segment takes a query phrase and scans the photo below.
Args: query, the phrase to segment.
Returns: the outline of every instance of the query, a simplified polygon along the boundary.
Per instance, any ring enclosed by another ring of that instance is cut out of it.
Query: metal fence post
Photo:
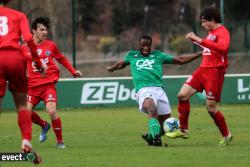
[[[75,9],[75,0],[73,0],[71,1],[72,9],[72,55],[73,67],[76,68],[76,21],[75,16],[76,18]]]

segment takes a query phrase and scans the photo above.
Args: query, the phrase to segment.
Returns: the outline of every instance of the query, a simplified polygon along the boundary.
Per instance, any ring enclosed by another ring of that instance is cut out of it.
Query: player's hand
[[[45,77],[46,71],[46,70],[43,66],[39,69],[37,70],[41,73],[42,77]]]
[[[82,77],[82,73],[78,70],[76,70],[75,75],[74,73],[73,77],[76,78]]]
[[[41,72],[41,74],[44,78],[46,71],[46,69],[42,63],[39,63],[35,62],[35,64],[34,64],[37,69],[40,74]]]
[[[193,32],[190,32],[186,34],[186,38],[193,41],[196,36]]]
[[[194,42],[196,42],[200,43],[202,40],[202,39],[198,37],[195,33],[191,32],[187,34],[186,33],[186,38]]]
[[[110,72],[113,72],[115,70],[110,66],[106,66],[104,67],[105,69],[106,70]]]

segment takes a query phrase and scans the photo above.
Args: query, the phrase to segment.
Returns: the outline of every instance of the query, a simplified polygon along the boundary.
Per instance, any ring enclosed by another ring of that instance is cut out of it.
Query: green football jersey
[[[162,64],[172,64],[173,62],[173,56],[157,50],[153,51],[147,56],[145,56],[141,55],[140,51],[134,50],[128,52],[124,59],[124,61],[130,65],[130,69],[136,91],[137,92],[142,88],[152,86],[163,87],[162,82],[162,74],[163,76],[162,68]]]

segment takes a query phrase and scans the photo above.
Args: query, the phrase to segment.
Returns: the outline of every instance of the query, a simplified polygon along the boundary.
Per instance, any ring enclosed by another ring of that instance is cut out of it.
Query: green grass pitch
[[[245,104],[243,105],[221,105],[221,109],[226,117],[229,126],[234,137],[234,141],[231,146],[223,147],[219,147],[218,144],[220,137],[219,132],[206,111],[205,106],[192,106],[190,118],[190,139],[169,139],[163,136],[163,142],[168,144],[168,147],[158,147],[148,146],[140,137],[142,133],[147,130],[147,117],[145,114],[138,112],[137,107],[99,108],[60,110],[59,111],[63,124],[63,134],[65,143],[68,147],[65,149],[57,149],[54,134],[52,128],[49,132],[47,141],[40,144],[38,140],[40,129],[37,125],[33,125],[33,137],[32,142],[34,147],[43,159],[43,163],[39,166],[44,167],[126,167],[157,167],[161,166],[168,167],[176,166],[181,167],[250,167],[250,105]],[[3,111],[0,117],[0,152],[19,152],[20,144],[20,134],[16,121],[17,115],[14,111],[10,112]],[[0,162],[1,167],[25,167],[34,166],[29,162]],[[44,119],[49,120],[47,113],[40,111],[38,112]],[[172,106],[173,116],[177,117],[176,106]]]

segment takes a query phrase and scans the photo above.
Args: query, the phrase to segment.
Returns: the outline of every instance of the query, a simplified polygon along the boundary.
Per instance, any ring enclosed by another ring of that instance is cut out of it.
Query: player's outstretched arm
[[[41,62],[39,56],[37,54],[37,47],[34,42],[32,37],[32,33],[31,35],[29,25],[27,18],[23,13],[21,19],[20,24],[21,32],[23,40],[25,41],[30,49],[31,54],[34,61],[36,62],[35,65],[39,72],[43,75],[45,75],[46,71],[45,68]]]
[[[228,31],[223,32],[223,35],[220,35],[218,38],[217,36],[218,40],[215,42],[210,40],[204,39],[202,39],[192,32],[188,33],[186,36],[186,38],[190,40],[196,44],[198,45],[201,44],[201,45],[210,49],[215,50],[222,52],[226,52],[227,51],[230,44],[230,35]]]
[[[195,34],[196,33],[191,32],[186,34],[186,38],[194,42],[196,42],[201,43],[202,41],[202,39]]]
[[[192,54],[187,54],[179,56],[175,56],[173,59],[173,64],[178,64],[180,65],[188,63],[196,59],[202,55],[202,52],[200,51]]]
[[[113,71],[125,68],[128,64],[123,61],[121,61],[113,65],[109,66],[105,66],[105,69],[110,72],[114,72]]]

